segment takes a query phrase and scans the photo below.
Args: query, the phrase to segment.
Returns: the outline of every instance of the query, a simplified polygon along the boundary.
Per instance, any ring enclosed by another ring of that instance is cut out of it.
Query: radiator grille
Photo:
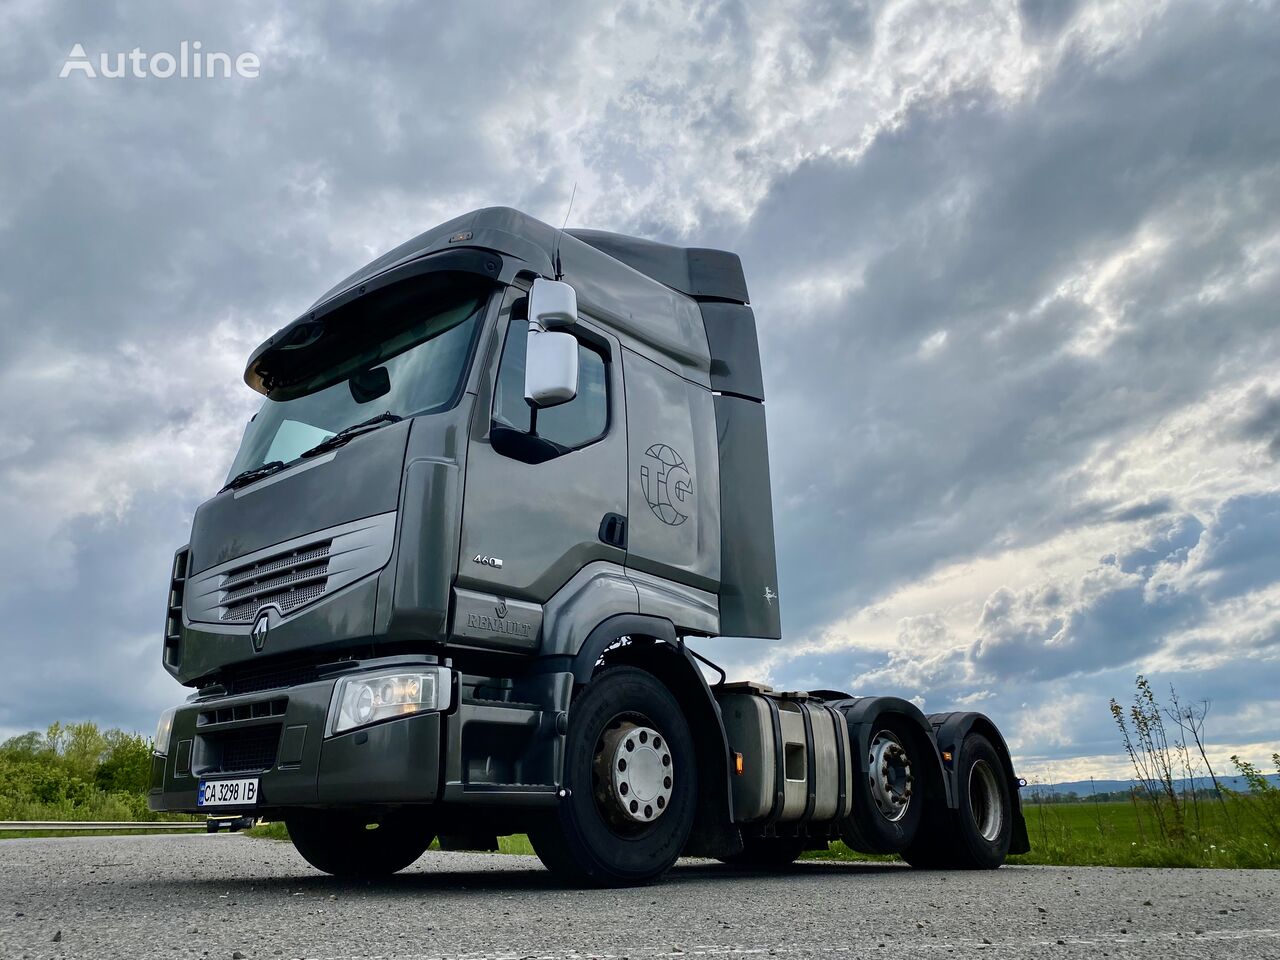
[[[205,754],[210,762],[201,772],[202,774],[221,773],[242,773],[268,770],[274,766],[281,729],[281,724],[273,724],[243,728],[204,736]]]
[[[235,704],[230,706],[216,706],[200,712],[197,718],[197,726],[205,726],[215,724],[224,724],[236,721],[283,716],[287,711],[288,697],[283,697],[274,700]]]
[[[229,672],[224,681],[229,693],[236,695],[285,688],[312,682],[318,679],[319,673],[316,665],[304,664],[295,664],[280,666],[264,670]]]
[[[221,580],[220,619],[225,622],[249,622],[265,604],[274,604],[285,614],[324,595],[328,585],[331,538],[320,542],[302,547],[230,570]]]

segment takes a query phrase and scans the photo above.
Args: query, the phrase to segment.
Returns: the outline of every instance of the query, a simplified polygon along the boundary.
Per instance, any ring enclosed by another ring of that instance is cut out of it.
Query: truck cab
[[[306,859],[333,874],[382,874],[410,865],[436,836],[444,847],[492,849],[499,834],[528,832],[542,860],[578,882],[633,883],[655,878],[682,854],[782,862],[837,837],[880,851],[964,866],[974,859],[945,834],[963,820],[985,866],[1026,845],[1011,761],[995,727],[978,713],[926,717],[907,701],[822,691],[778,694],[759,685],[711,684],[685,639],[712,636],[781,638],[761,360],[741,261],[726,251],[674,247],[597,231],[560,231],[512,209],[488,207],[417,236],[344,280],[250,355],[244,381],[265,398],[247,427],[223,489],[196,510],[189,543],[175,553],[162,654],[165,669],[195,692],[160,720],[153,765],[151,808],[280,817]]]

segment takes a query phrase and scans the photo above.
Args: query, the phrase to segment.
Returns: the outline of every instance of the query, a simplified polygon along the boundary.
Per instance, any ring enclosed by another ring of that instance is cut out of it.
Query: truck
[[[926,715],[910,698],[833,690],[776,691],[761,683],[735,682],[691,645],[705,637],[782,639],[762,372],[757,330],[740,257],[722,250],[680,247],[602,231],[556,228],[508,207],[477,209],[411,239],[349,276],[251,353],[243,379],[266,399],[247,425],[224,487],[194,512],[189,542],[174,555],[162,650],[163,668],[194,692],[159,718],[149,796],[150,809],[283,820],[296,850],[316,869],[340,876],[385,876],[413,864],[435,839],[443,849],[497,850],[497,837],[525,832],[542,863],[568,884],[625,886],[656,880],[684,855],[759,869],[779,868],[834,841],[934,869],[990,869],[1029,847],[1010,750],[989,717],[970,711]]]

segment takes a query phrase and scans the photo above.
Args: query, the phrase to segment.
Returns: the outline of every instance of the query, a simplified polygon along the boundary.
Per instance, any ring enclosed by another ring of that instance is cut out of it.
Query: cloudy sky
[[[507,203],[554,222],[578,184],[571,224],[738,250],[745,261],[765,354],[786,643],[704,643],[739,676],[916,696],[931,710],[972,704],[1004,726],[1025,773],[1061,779],[1120,770],[1106,699],[1125,695],[1139,669],[1212,706],[1214,749],[1266,755],[1280,743],[1280,7],[1259,2],[678,2],[472,4],[199,2],[61,3],[7,0],[0,8],[0,595],[0,736],[75,717],[149,731],[159,710],[185,694],[158,666],[167,567],[198,503],[217,489],[256,397],[239,379],[247,352],[342,276],[410,235],[476,206]],[[257,79],[58,79],[68,52],[176,51],[181,40],[261,60]]]

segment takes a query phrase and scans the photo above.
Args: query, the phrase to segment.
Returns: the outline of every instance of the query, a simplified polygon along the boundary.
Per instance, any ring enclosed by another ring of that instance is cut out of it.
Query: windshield
[[[486,291],[450,303],[403,327],[393,336],[368,346],[342,364],[342,378],[318,391],[284,401],[266,400],[247,426],[228,478],[276,461],[288,463],[340,430],[387,411],[403,418],[448,408],[455,398],[488,297]],[[390,389],[369,391],[360,384],[368,370],[386,370]]]

